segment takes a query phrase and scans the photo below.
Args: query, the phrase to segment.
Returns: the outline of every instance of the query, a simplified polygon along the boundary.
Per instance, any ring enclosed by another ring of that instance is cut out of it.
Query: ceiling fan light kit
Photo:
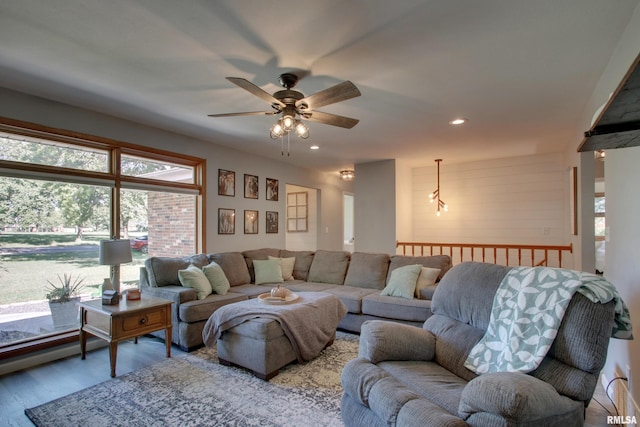
[[[226,77],[229,81],[244,89],[263,100],[269,103],[272,109],[268,111],[212,114],[208,117],[225,117],[249,115],[281,115],[270,129],[269,135],[271,139],[283,138],[293,132],[302,139],[307,139],[310,133],[308,128],[303,121],[304,120],[350,129],[358,123],[357,119],[316,111],[317,108],[361,96],[360,92],[352,82],[346,81],[333,86],[306,97],[300,92],[292,89],[298,83],[298,75],[291,73],[280,74],[279,81],[285,89],[276,92],[272,95],[245,79],[234,77]]]
[[[352,170],[344,170],[340,171],[340,176],[342,180],[346,181],[350,181],[354,180],[355,176],[355,172]]]

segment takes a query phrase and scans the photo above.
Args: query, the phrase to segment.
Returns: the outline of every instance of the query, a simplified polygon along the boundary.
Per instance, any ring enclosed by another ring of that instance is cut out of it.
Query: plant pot
[[[80,301],[80,297],[75,297],[66,302],[49,302],[49,305],[55,329],[67,327],[79,326],[78,313],[78,302]]]

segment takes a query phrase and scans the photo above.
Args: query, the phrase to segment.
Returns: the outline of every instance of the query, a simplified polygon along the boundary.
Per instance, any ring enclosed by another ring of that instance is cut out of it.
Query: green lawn
[[[106,234],[85,234],[82,242],[75,242],[75,234],[49,233],[1,233],[0,238],[0,249],[15,248],[59,247],[56,253],[24,253],[0,256],[0,305],[46,299],[48,281],[57,282],[57,275],[70,274],[85,277],[83,294],[88,295],[92,294],[99,295],[99,287],[110,273],[109,266],[98,264],[98,241],[109,238]],[[139,267],[143,265],[147,255],[133,250],[133,262],[121,265],[121,276],[122,288],[138,285],[139,277]]]

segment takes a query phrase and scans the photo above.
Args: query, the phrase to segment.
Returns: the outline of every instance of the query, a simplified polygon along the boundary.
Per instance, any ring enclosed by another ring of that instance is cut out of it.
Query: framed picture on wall
[[[258,234],[259,226],[259,212],[256,210],[244,210],[244,234]]]
[[[266,200],[274,201],[278,201],[278,196],[279,192],[278,189],[279,183],[278,179],[266,178]]]
[[[235,209],[230,209],[218,208],[218,234],[235,234]]]
[[[278,212],[274,211],[266,211],[266,233],[278,233]]]
[[[258,176],[248,174],[244,174],[244,197],[251,199],[258,199],[258,187],[259,185],[258,180]]]
[[[222,169],[219,169],[218,178],[218,195],[235,197],[235,173],[236,172]]]

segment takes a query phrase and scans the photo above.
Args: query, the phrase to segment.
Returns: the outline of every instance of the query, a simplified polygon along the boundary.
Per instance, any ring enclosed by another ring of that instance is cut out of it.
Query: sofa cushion
[[[345,285],[376,289],[383,289],[384,287],[390,260],[389,254],[368,253],[356,252],[351,255],[346,276],[344,282]]]
[[[378,290],[345,285],[343,286],[333,286],[325,291],[338,297],[345,305],[350,313],[358,314],[362,314],[362,299],[366,296],[378,292]]]
[[[414,265],[409,265],[397,268],[392,272],[387,285],[380,294],[381,295],[400,297],[409,299],[413,298],[415,294],[416,284],[422,268],[418,263]]]
[[[393,270],[399,267],[415,264],[419,264],[425,267],[438,268],[441,270],[437,280],[441,280],[444,275],[451,267],[451,258],[447,255],[421,256],[416,256],[394,255],[391,259],[387,276],[387,283]]]
[[[314,251],[297,251],[281,250],[279,257],[284,258],[295,257],[295,260],[293,272],[293,278],[298,280],[302,280],[306,281],[308,277],[309,270],[314,257]]]
[[[211,263],[203,267],[203,272],[209,281],[210,282],[213,293],[219,294],[223,295],[227,293],[230,287],[229,282],[224,273],[221,267],[215,262],[211,262]]]
[[[416,298],[425,299],[432,299],[433,293],[435,292],[437,279],[440,273],[440,269],[426,267],[422,267],[420,274],[416,283],[415,294]]]
[[[292,283],[285,283],[285,287],[289,289],[294,292],[321,292],[341,285],[336,285],[328,283],[306,282],[296,281]]]
[[[231,288],[231,292],[243,294],[250,298],[255,298],[264,293],[269,293],[274,286],[267,285],[243,284],[245,285],[241,285],[235,286]]]
[[[228,292],[226,295],[212,294],[201,300],[197,300],[180,303],[178,316],[181,321],[190,323],[208,320],[212,313],[220,307],[232,303],[242,301],[249,298],[245,295],[232,292]]]
[[[312,282],[329,283],[343,285],[349,263],[350,253],[345,251],[333,251],[317,250],[309,271],[308,280]]]
[[[159,287],[171,285],[180,285],[178,274],[178,270],[186,269],[191,264],[201,268],[208,263],[207,255],[202,254],[198,254],[190,257],[181,258],[173,257],[151,257],[145,260],[145,266],[147,270],[150,287]]]
[[[296,259],[295,257],[282,258],[270,256],[269,255],[268,259],[274,259],[280,262],[281,269],[281,273],[284,281],[290,281],[294,280],[293,273],[295,263]]]
[[[196,292],[198,300],[201,300],[212,293],[212,288],[209,281],[203,272],[202,269],[192,264],[186,268],[178,271],[178,276],[181,284],[186,287],[193,288]]]
[[[434,362],[406,361],[393,361],[391,362],[382,362],[377,365],[400,382],[415,392],[432,402],[443,408],[453,415],[457,415],[461,394],[468,382],[450,372],[443,367]]]
[[[278,259],[264,260],[259,260],[255,259],[253,263],[255,278],[255,284],[257,285],[271,283],[283,283],[281,264]]]
[[[275,257],[279,257],[280,250],[271,248],[261,248],[263,249],[248,250],[242,252],[250,275],[251,283],[255,283],[255,272],[253,264],[253,260],[268,260],[269,256]]]
[[[222,269],[231,286],[232,287],[241,285],[251,283],[251,279],[245,259],[242,253],[238,252],[225,252],[227,253],[209,254],[209,260],[217,263]]]
[[[409,299],[390,296],[384,296],[377,293],[372,293],[362,298],[362,313],[385,318],[416,322],[423,322],[431,316],[431,301],[416,299]]]

